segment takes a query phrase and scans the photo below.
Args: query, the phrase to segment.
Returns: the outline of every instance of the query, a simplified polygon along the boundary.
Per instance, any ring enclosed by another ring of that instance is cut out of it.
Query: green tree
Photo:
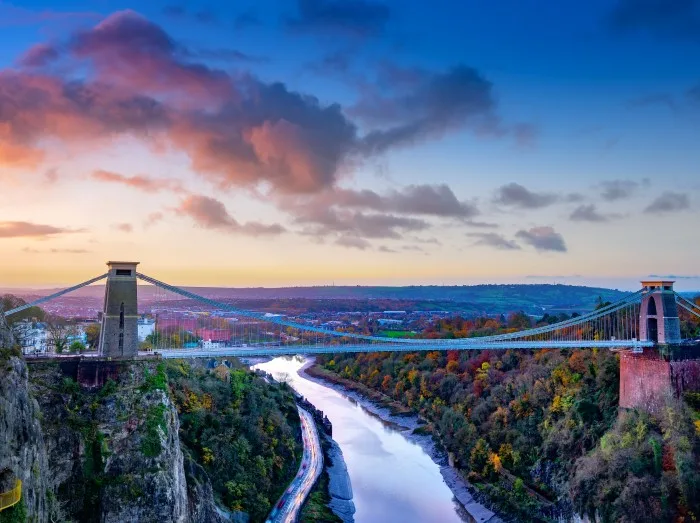
[[[70,344],[69,351],[72,353],[81,353],[85,351],[86,347],[81,341],[74,341]]]

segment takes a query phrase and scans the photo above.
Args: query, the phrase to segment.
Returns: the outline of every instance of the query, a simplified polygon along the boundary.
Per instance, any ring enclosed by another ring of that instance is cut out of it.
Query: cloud
[[[289,90],[283,83],[267,83],[245,72],[229,73],[197,61],[196,52],[176,41],[160,27],[131,10],[114,13],[92,28],[82,29],[60,40],[42,44],[27,52],[16,68],[0,70],[0,91],[7,103],[3,105],[3,124],[0,128],[0,163],[8,167],[37,168],[50,157],[51,150],[76,152],[111,146],[120,138],[135,139],[158,154],[176,151],[188,157],[192,170],[221,190],[244,188],[277,196],[319,193],[335,189],[339,179],[348,169],[390,149],[465,129],[497,136],[510,132],[499,121],[491,85],[478,71],[462,65],[443,72],[403,71],[387,67],[381,80],[396,79],[369,90],[356,114],[378,122],[363,135],[340,105],[323,103],[313,96]],[[354,2],[311,2],[311,9],[351,8]],[[145,180],[112,178],[111,182],[138,184]],[[449,211],[468,216],[468,206]],[[450,196],[440,188],[439,198]],[[394,198],[398,210],[400,194]]]
[[[278,189],[289,192],[314,191],[334,183],[340,166],[356,147],[356,127],[343,116],[339,105],[323,106],[313,97],[291,92],[282,84],[266,84],[246,75],[234,78],[223,72],[183,60],[181,48],[159,27],[133,12],[125,11],[112,15],[92,29],[78,32],[66,41],[53,47],[54,53],[40,64],[35,59],[23,66],[26,70],[0,72],[0,88],[10,102],[9,125],[0,127],[0,160],[22,166],[34,166],[44,160],[44,152],[39,145],[47,137],[61,143],[90,143],[100,138],[106,142],[120,135],[137,137],[159,150],[170,147],[189,154],[194,170],[223,187],[254,185],[265,181]],[[68,79],[53,75],[53,63],[87,70],[88,78]]]
[[[620,32],[645,31],[663,39],[700,41],[700,3],[696,0],[618,0],[617,4],[611,14],[610,19],[613,29]]]
[[[198,225],[206,229],[221,230],[227,232],[247,234],[252,236],[277,235],[286,232],[284,228],[277,224],[268,225],[255,222],[241,224],[230,215],[222,202],[213,198],[199,195],[189,195],[182,200],[179,206],[175,210],[176,214],[189,217]]]
[[[600,196],[606,201],[612,202],[629,198],[633,195],[640,189],[644,187],[648,187],[650,184],[649,180],[645,178],[641,181],[625,180],[614,180],[602,182],[600,185],[601,191]]]
[[[131,176],[126,176],[109,171],[101,170],[97,170],[92,173],[91,177],[96,180],[104,182],[120,184],[150,193],[163,191],[184,192],[182,185],[178,181],[163,179],[156,179],[141,175]]]
[[[242,30],[248,28],[262,25],[262,23],[256,12],[253,10],[249,10],[236,16],[234,20],[234,28],[238,30]]]
[[[648,276],[649,278],[670,279],[676,280],[683,279],[700,279],[700,275],[677,275],[673,274],[667,275],[662,275],[652,274]]]
[[[527,279],[540,279],[553,280],[566,279],[579,278],[583,278],[583,276],[579,274],[571,274],[569,275],[528,275],[524,277]]]
[[[20,221],[0,221],[0,239],[5,238],[27,237],[44,238],[62,234],[85,232],[85,229],[76,229],[57,227],[53,226]]]
[[[47,169],[44,174],[44,176],[47,181],[47,182],[51,184],[56,182],[59,178],[58,169],[54,167],[54,168]]]
[[[518,250],[522,248],[514,241],[509,240],[497,233],[468,233],[467,236],[476,239],[474,245],[486,246],[493,247],[500,250]]]
[[[81,249],[54,248],[43,250],[26,247],[21,250],[26,253],[39,254],[48,254],[46,253],[55,254],[84,254],[91,253],[92,251]]]
[[[595,204],[589,204],[587,205],[582,205],[576,208],[571,214],[569,218],[573,221],[581,221],[598,223],[611,221],[610,220],[621,216],[617,214],[604,214],[600,213]]]
[[[677,109],[677,103],[673,95],[666,93],[654,93],[630,100],[628,104],[629,108],[640,108],[658,106],[663,106],[668,108],[669,110],[674,111]]]
[[[689,99],[694,102],[699,103],[700,103],[700,84],[696,84],[698,85],[693,86],[687,90],[686,94]]]
[[[551,227],[536,227],[528,230],[521,230],[515,234],[516,236],[539,251],[567,252],[567,247],[563,237]]]
[[[179,4],[171,4],[163,7],[163,14],[172,18],[179,19],[190,19],[205,25],[218,25],[218,20],[216,16],[212,11],[204,9],[192,12],[188,11],[185,7]]]
[[[497,204],[524,209],[536,209],[546,207],[558,201],[557,195],[548,193],[538,193],[531,191],[523,186],[514,182],[503,186],[498,189],[493,201]]]
[[[263,57],[250,55],[236,49],[224,48],[202,48],[197,50],[188,52],[188,56],[192,58],[196,58],[208,60],[214,60],[224,62],[239,63],[243,62],[256,63],[261,63],[269,61],[267,58]]]
[[[100,13],[87,11],[56,11],[48,9],[37,11],[13,5],[7,2],[0,2],[0,27],[24,25],[31,25],[48,23],[55,24],[58,22],[79,21],[87,19],[96,19],[100,17]]]
[[[334,51],[333,53],[327,54],[318,60],[308,63],[306,67],[313,72],[321,74],[338,74],[345,75],[350,69],[353,55],[352,51]]]
[[[347,235],[367,239],[376,239],[380,238],[393,239],[401,239],[403,233],[423,231],[429,228],[430,224],[424,220],[387,214],[370,214],[343,209],[339,210],[331,208],[309,208],[304,212],[300,211],[295,218],[295,223],[306,226],[302,233],[306,235],[321,238],[327,236]]]
[[[337,189],[319,195],[314,198],[316,205],[364,209],[386,212],[395,212],[401,214],[412,214],[451,218],[469,219],[479,214],[479,210],[473,202],[459,200],[447,184],[423,185],[411,185],[382,194],[369,190]],[[302,205],[309,206],[309,200]]]
[[[162,212],[154,212],[149,214],[144,222],[144,227],[148,228],[158,223],[163,220],[165,216]]]
[[[652,203],[644,209],[644,212],[650,214],[660,214],[671,213],[685,210],[690,208],[690,200],[687,194],[671,192],[665,192],[652,201]]]
[[[298,16],[287,18],[286,24],[289,29],[295,31],[331,34],[335,36],[344,33],[353,36],[368,37],[382,34],[390,17],[390,10],[386,5],[370,0],[297,0]]]
[[[536,143],[539,133],[539,129],[534,125],[530,123],[520,123],[513,126],[513,133],[517,144],[523,147],[533,147]]]
[[[371,248],[371,244],[367,241],[361,238],[350,236],[342,236],[337,239],[335,243],[341,246],[363,250]]]
[[[112,228],[117,231],[125,233],[132,233],[133,231],[133,227],[131,224],[127,223],[118,223],[112,225]]]
[[[410,145],[427,138],[439,138],[448,132],[468,129],[479,135],[501,135],[505,133],[495,112],[496,106],[492,84],[473,68],[460,65],[443,72],[432,72],[421,70],[406,70],[391,66],[380,72],[380,86],[373,89],[366,89],[363,97],[348,113],[361,119],[368,125],[380,127],[362,138],[362,148],[366,153],[377,154],[393,147]]]

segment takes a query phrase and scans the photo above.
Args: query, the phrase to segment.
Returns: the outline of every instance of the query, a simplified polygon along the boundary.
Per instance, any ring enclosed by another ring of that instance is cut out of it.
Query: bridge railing
[[[407,344],[415,345],[424,344],[433,346],[440,345],[446,348],[455,345],[462,346],[469,343],[475,343],[481,345],[490,342],[500,342],[513,340],[540,339],[544,336],[551,334],[553,339],[558,331],[594,322],[640,303],[643,289],[631,294],[618,301],[591,312],[554,324],[512,333],[474,338],[446,339],[437,340],[384,337],[337,331],[292,321],[258,312],[244,310],[229,304],[217,301],[177,287],[140,273],[136,274],[141,280],[181,296],[198,301],[207,305],[234,313],[243,317],[313,333],[348,340],[359,340],[375,343],[384,343],[394,345]]]

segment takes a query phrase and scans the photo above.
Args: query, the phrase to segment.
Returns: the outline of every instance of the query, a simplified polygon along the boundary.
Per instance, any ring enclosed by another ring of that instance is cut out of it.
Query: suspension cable
[[[32,302],[10,310],[6,311],[3,313],[5,317],[21,312],[30,308],[62,296],[71,292],[73,292],[91,284],[95,283],[108,277],[108,273],[104,274],[58,292],[38,299]]]

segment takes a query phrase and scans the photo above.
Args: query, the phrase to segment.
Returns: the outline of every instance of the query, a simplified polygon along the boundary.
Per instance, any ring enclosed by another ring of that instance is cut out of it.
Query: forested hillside
[[[243,367],[231,369],[221,366],[212,371],[180,361],[168,362],[165,371],[170,392],[179,414],[181,441],[188,456],[203,467],[211,481],[215,496],[222,505],[233,511],[242,511],[249,514],[253,522],[263,521],[275,502],[297,471],[302,450],[300,438],[299,419],[291,389],[285,384],[269,383]]]
[[[598,521],[693,521],[700,513],[700,417],[697,396],[689,395],[686,401],[670,401],[660,417],[630,411],[618,416],[619,357],[608,350],[542,351],[481,351],[339,355],[319,357],[318,362],[328,372],[363,384],[420,413],[429,423],[428,427],[453,456],[456,464],[496,507],[520,521],[550,521],[577,513],[596,517]],[[502,331],[529,320],[523,315],[515,315],[502,324],[492,319],[475,320],[442,319],[421,335],[433,337],[467,336],[482,333],[484,329]],[[686,332],[697,329],[697,324],[683,325]]]

